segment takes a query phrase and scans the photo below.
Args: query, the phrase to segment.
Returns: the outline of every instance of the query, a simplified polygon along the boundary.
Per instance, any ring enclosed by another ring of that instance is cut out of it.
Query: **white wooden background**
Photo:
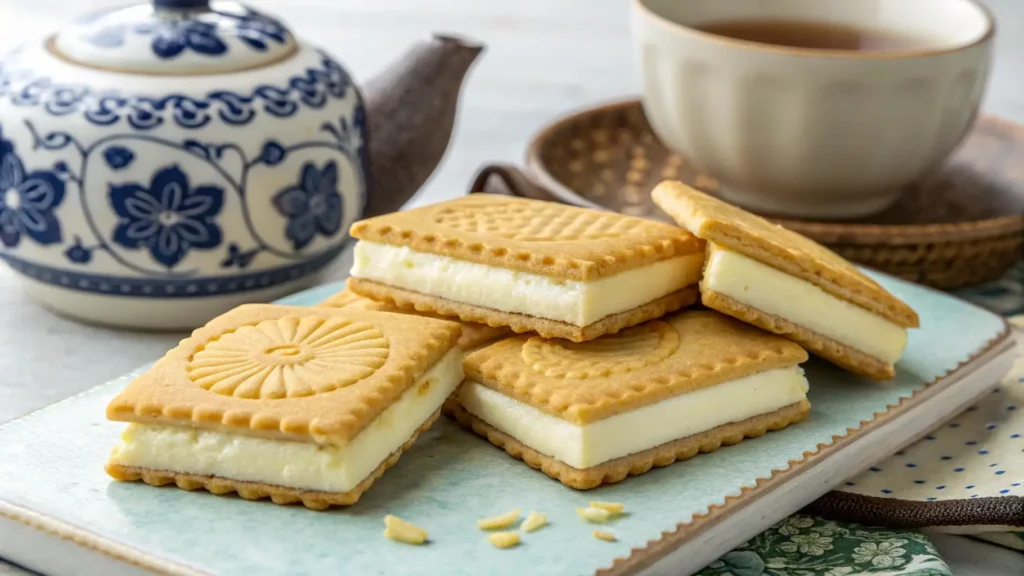
[[[633,64],[628,27],[629,0],[250,0],[250,4],[283,18],[298,35],[337,54],[357,79],[366,79],[400,54],[409,43],[437,31],[465,35],[486,43],[487,50],[467,78],[455,136],[444,163],[413,202],[420,205],[463,193],[475,169],[489,160],[521,161],[527,141],[539,127],[565,111],[637,93],[639,82]],[[183,335],[130,333],[86,326],[54,316],[28,300],[11,271],[0,264],[0,421],[9,419],[115,377],[159,356]],[[986,0],[999,19],[996,66],[984,110],[1024,123],[1024,0]],[[123,4],[131,0],[0,0],[0,52],[57,27],[73,15],[108,5]],[[950,537],[940,539],[955,574],[995,575],[1024,574],[1024,556],[960,538]],[[0,574],[16,570],[0,561]],[[13,473],[0,465],[0,474]]]

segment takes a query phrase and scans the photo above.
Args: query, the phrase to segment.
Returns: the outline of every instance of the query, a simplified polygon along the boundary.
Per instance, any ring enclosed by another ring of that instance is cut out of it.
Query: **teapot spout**
[[[364,90],[364,99],[367,116],[370,190],[363,217],[368,217],[396,211],[412,197],[433,173],[445,154],[452,134],[460,90],[469,68],[483,50],[482,45],[445,35],[435,35],[429,40],[419,42],[395,63],[367,83]]]

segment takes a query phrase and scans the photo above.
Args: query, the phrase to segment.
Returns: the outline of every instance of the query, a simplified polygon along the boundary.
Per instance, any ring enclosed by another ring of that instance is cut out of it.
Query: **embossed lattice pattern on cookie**
[[[767,333],[715,312],[701,310],[684,312],[655,321],[655,333],[659,332],[658,324],[675,333],[674,337],[661,331],[652,350],[646,350],[628,371],[605,369],[592,371],[584,367],[584,361],[592,358],[595,363],[610,366],[608,348],[577,345],[570,356],[543,353],[532,336],[519,336],[502,341],[468,355],[464,362],[466,377],[551,415],[582,425],[658,402],[674,396],[776,368],[790,367],[808,360],[808,355],[800,346],[782,337]],[[625,340],[634,349],[649,336],[638,331]],[[564,370],[566,357],[570,357],[575,370]],[[655,361],[670,348],[672,352],[659,361]],[[586,344],[593,344],[608,337],[602,337]],[[566,344],[556,343],[563,351]]]
[[[490,194],[473,194],[455,200],[372,218],[355,223],[350,230],[352,236],[360,240],[408,247],[414,250],[492,266],[528,272],[568,280],[591,281],[678,256],[699,255],[703,252],[703,243],[691,234],[675,226],[613,213],[588,210],[554,203]]]
[[[308,396],[329,392],[353,384],[370,376],[385,364],[389,350],[387,341],[379,330],[370,324],[343,319],[287,316],[232,330],[212,341],[194,355],[188,365],[189,376],[197,385],[214,393],[243,398],[258,398],[271,399]]]
[[[680,334],[667,323],[656,320],[617,333],[586,342],[579,343],[558,339],[545,339],[537,336],[531,337],[522,345],[522,360],[536,372],[548,377],[582,379],[623,374],[658,364],[673,354],[679,347]]]
[[[517,240],[535,242],[596,240],[607,238],[617,238],[627,235],[646,223],[636,219],[624,219],[611,214],[587,210],[568,210],[558,204],[544,203],[524,203],[511,198],[504,202],[497,202],[481,206],[463,205],[446,206],[437,210],[434,222],[449,228]]]
[[[217,318],[184,339],[149,370],[131,382],[106,408],[110,420],[194,427],[273,438],[328,444],[346,444],[409,388],[425,372],[454,347],[462,329],[457,323],[410,315],[374,311],[256,304],[240,306]],[[231,379],[234,370],[236,379],[249,374],[236,388],[221,383]],[[290,372],[280,368],[290,364]],[[267,365],[277,364],[268,372]]]

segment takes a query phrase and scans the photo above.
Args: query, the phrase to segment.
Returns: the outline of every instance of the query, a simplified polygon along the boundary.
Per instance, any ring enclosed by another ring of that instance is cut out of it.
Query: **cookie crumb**
[[[578,515],[589,522],[596,523],[602,523],[607,522],[612,513],[605,509],[593,507],[581,508],[577,507],[576,510]]]
[[[531,532],[540,528],[547,524],[546,515],[532,511],[531,511],[519,527],[525,532]]]
[[[496,547],[502,549],[509,548],[518,545],[520,542],[520,537],[518,533],[509,531],[511,532],[497,532],[488,535],[488,540]]]
[[[624,505],[620,503],[596,501],[592,501],[589,503],[590,507],[606,510],[613,515],[620,514],[624,509]]]
[[[617,538],[611,532],[603,531],[594,531],[593,536],[598,539],[609,542],[616,542]]]
[[[425,530],[419,527],[392,515],[387,515],[384,519],[385,527],[384,535],[390,539],[400,542],[417,545],[422,544],[427,540],[428,534]]]
[[[485,518],[477,521],[478,528],[485,530],[502,528],[506,528],[512,525],[518,520],[520,513],[520,509],[515,509],[506,513],[496,516]]]

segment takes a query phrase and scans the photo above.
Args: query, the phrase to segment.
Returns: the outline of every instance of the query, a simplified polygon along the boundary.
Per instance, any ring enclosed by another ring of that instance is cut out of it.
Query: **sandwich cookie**
[[[584,341],[656,318],[695,302],[704,255],[704,242],[673,226],[607,212],[587,210],[554,203],[488,194],[475,194],[455,200],[356,222],[350,232],[358,241],[348,288],[361,295],[400,307],[493,326],[506,326],[519,333],[535,332],[543,336]]]
[[[653,201],[682,226],[707,242],[707,260],[701,284],[702,301],[705,306],[793,340],[808,350],[850,371],[880,380],[892,378],[895,374],[894,366],[907,346],[907,329],[920,326],[917,313],[837,254],[803,236],[677,182],[667,181],[658,185],[652,193]]]
[[[204,488],[215,494],[235,492],[245,499],[271,498],[277,504],[300,502],[312,509],[353,504],[437,418],[442,404],[463,378],[462,351],[455,347],[460,328],[457,323],[385,312],[268,305],[245,305],[226,313],[196,331],[125,388],[107,407],[108,420],[130,422],[105,468],[115,480],[142,480],[151,485],[175,484],[186,490]]]
[[[766,333],[709,310],[687,311],[584,343],[530,336],[514,336],[465,357],[466,379],[448,405],[459,422],[516,458],[573,488],[589,489],[682,460],[785,427],[804,418],[810,407],[807,397],[808,384],[799,365],[807,359],[807,352],[789,340]]]
[[[420,316],[439,319],[445,319],[445,317],[428,313],[402,310],[394,305],[374,301],[356,294],[349,289],[345,289],[324,301],[319,305],[328,307],[384,311],[402,313],[410,313]],[[458,347],[465,351],[473,350],[512,334],[511,330],[505,327],[494,327],[472,322],[459,322],[462,328],[461,335],[457,343]]]

